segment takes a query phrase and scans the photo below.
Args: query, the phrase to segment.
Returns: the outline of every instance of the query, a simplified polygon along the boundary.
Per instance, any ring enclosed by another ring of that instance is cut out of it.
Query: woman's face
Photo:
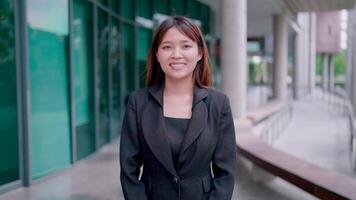
[[[177,29],[173,27],[166,32],[158,48],[156,55],[162,69],[165,74],[166,79],[176,80],[192,80],[192,75],[197,63],[201,58],[202,56],[198,48],[197,43],[192,40]]]

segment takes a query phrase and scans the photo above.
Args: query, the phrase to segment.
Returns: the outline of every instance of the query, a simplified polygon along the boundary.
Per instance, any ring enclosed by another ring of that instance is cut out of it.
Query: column
[[[351,96],[351,92],[353,84],[351,83],[353,82],[352,75],[353,68],[352,64],[353,56],[354,51],[352,43],[353,35],[353,31],[351,27],[353,26],[352,12],[350,10],[348,14],[347,37],[347,53],[346,76],[346,90],[348,95]]]
[[[333,55],[330,55],[329,58],[329,87],[328,87],[331,92],[334,88],[334,81],[335,83],[334,79],[335,75],[334,74],[334,68],[333,59]]]
[[[282,14],[274,16],[274,72],[273,70],[274,78],[273,88],[274,94],[274,99],[287,100],[287,81],[288,47],[288,32],[287,15],[284,11]]]
[[[246,20],[247,16],[246,7],[246,0],[221,0],[221,55],[222,81],[222,88],[225,94],[229,95],[233,116],[236,118],[242,118],[246,116],[247,80],[247,66],[246,59],[247,55],[246,48],[247,35],[246,26]]]
[[[301,97],[301,88],[300,71],[302,66],[301,63],[301,34],[300,32],[296,32],[295,35],[295,42],[294,40],[295,46],[295,50],[294,48],[295,54],[295,63],[293,73],[293,95],[295,99],[300,99]]]
[[[316,14],[314,13],[310,13],[310,53],[309,76],[309,89],[308,87],[309,93],[313,93],[315,86],[315,76],[316,56]]]
[[[323,64],[322,73],[322,88],[325,90],[329,89],[328,88],[328,73],[329,75],[328,68],[328,57],[330,57],[326,54],[324,54],[322,55],[323,59],[322,66]]]
[[[355,112],[356,110],[356,69],[356,59],[354,55],[355,55],[356,49],[356,35],[355,37],[356,29],[356,8],[355,8],[351,11],[352,15],[350,16],[352,16],[350,20],[352,20],[352,26],[349,27],[353,29],[351,30],[353,34],[352,35],[351,41],[350,43],[352,55],[351,53],[351,60],[350,60],[352,72],[351,75],[350,80],[351,85],[350,86],[350,98]]]
[[[303,56],[302,55],[301,77],[301,84],[302,96],[305,97],[307,93],[309,82],[309,75],[310,55],[310,25],[309,14],[307,13],[303,13],[302,16],[303,23],[302,26],[302,33],[303,37],[302,41],[303,45],[302,50],[301,49]]]

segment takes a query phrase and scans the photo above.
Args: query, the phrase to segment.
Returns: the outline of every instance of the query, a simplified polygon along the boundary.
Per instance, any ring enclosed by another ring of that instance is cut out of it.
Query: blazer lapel
[[[163,106],[163,86],[161,85],[155,87],[149,88],[149,91],[156,100],[157,101],[149,101],[143,112],[142,117],[142,126],[143,134],[148,145],[156,157],[165,168],[173,175],[177,176],[177,172],[174,166],[170,145],[167,138],[165,131],[162,104]]]
[[[192,115],[186,134],[185,132],[185,137],[182,144],[179,156],[179,161],[181,161],[182,154],[183,154],[186,149],[198,138],[202,131],[205,127],[207,122],[208,114],[207,108],[205,103],[202,101],[208,94],[207,90],[201,88],[195,87],[193,103],[192,111]]]

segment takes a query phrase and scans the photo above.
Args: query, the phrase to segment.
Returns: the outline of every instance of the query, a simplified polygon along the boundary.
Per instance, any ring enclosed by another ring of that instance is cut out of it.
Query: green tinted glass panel
[[[134,1],[132,0],[120,0],[119,5],[119,14],[124,17],[128,19],[133,20],[135,15],[134,10]]]
[[[152,31],[148,29],[141,28],[139,29],[138,30],[138,46],[136,56],[137,56],[136,59],[138,60],[139,70],[139,77],[140,87],[143,87],[145,84],[146,63],[146,62],[148,51],[150,47],[151,39],[152,35]]]
[[[119,1],[117,0],[109,0],[108,4],[109,2],[109,8],[116,13],[118,13],[119,7]]]
[[[31,113],[30,112],[31,121],[32,173],[33,178],[37,178],[69,165],[71,160],[70,154],[70,119],[68,97],[69,97],[68,88],[68,23],[68,1],[64,0],[55,0],[51,1],[43,0],[28,0],[27,5],[28,32],[30,89]]]
[[[198,8],[198,6],[196,1],[194,0],[188,0],[187,3],[187,11],[188,17],[192,18],[197,19],[199,15],[198,10],[197,6]]]
[[[204,34],[206,34],[210,33],[210,10],[209,6],[206,5],[202,3],[199,3],[199,18],[198,18],[202,23],[202,27],[201,27]]]
[[[137,15],[145,18],[151,19],[152,17],[152,12],[151,14],[152,9],[152,5],[151,0],[139,0],[141,1],[137,1],[136,5],[135,3],[136,9],[136,11]]]
[[[97,81],[96,85],[99,97],[98,101],[99,113],[99,143],[101,146],[109,141],[109,108],[108,75],[108,28],[109,30],[108,24],[108,20],[107,15],[103,10],[98,9],[98,36],[97,40],[98,42],[98,62],[96,68]]]
[[[129,93],[135,89],[135,79],[134,58],[134,27],[128,24],[124,24],[122,28],[123,28],[123,32],[124,50],[124,61],[126,82],[125,97],[126,98],[129,94]]]
[[[106,6],[107,6],[108,2],[108,0],[97,0],[97,1]]]
[[[184,15],[185,13],[185,2],[187,1],[183,0],[171,0],[170,3],[170,13],[173,15]]]
[[[154,12],[154,13],[169,14],[169,1],[167,0],[153,0]]]
[[[73,39],[72,48],[73,66],[74,86],[75,116],[77,159],[81,159],[94,151],[95,147],[94,132],[94,124],[93,115],[94,111],[93,106],[94,91],[93,86],[93,40],[92,7],[89,2],[82,0],[74,0],[73,5]]]
[[[121,74],[120,65],[121,58],[120,56],[122,47],[122,38],[119,29],[119,22],[112,17],[112,21],[110,29],[110,33],[109,52],[110,60],[109,58],[111,68],[112,84],[112,90],[111,94],[112,102],[111,125],[111,130],[114,137],[118,135],[120,131],[121,125],[120,121],[121,119],[122,105],[123,103],[121,94],[122,90]]]
[[[0,98],[0,152],[0,185],[14,181],[19,179],[19,167],[18,144],[17,114],[16,82],[15,44],[14,21],[14,9],[12,0],[0,1],[0,89],[1,93]]]

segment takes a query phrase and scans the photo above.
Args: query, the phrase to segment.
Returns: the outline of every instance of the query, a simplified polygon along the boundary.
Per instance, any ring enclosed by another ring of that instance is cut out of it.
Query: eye
[[[172,47],[168,45],[164,45],[161,47],[163,50],[167,50],[171,48]]]
[[[183,45],[183,49],[188,49],[192,47],[193,46],[189,45],[185,44],[187,45]]]

